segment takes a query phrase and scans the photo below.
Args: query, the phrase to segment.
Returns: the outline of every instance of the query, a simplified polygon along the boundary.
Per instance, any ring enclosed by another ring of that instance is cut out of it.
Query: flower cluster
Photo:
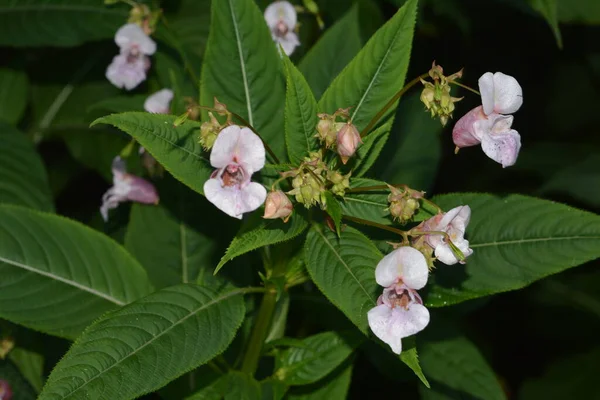
[[[462,70],[447,77],[443,73],[443,68],[434,62],[431,69],[428,73],[433,80],[433,83],[420,79],[424,87],[420,98],[428,111],[430,111],[432,118],[439,117],[442,127],[446,125],[455,108],[454,103],[463,99],[450,96],[451,88],[450,84],[462,77]]]
[[[285,54],[289,56],[293,53],[296,47],[300,45],[298,37],[295,31],[297,24],[297,13],[293,5],[287,1],[275,1],[265,9],[264,16],[266,22],[271,32],[272,37],[275,43],[281,45]]]
[[[317,115],[320,119],[317,125],[317,134],[314,136],[327,148],[335,148],[341,159],[344,164],[355,154],[358,147],[362,140],[360,134],[357,129],[352,123],[349,113],[349,108],[344,109],[340,108],[332,114],[328,114],[322,113]],[[343,122],[336,121],[339,117]]]

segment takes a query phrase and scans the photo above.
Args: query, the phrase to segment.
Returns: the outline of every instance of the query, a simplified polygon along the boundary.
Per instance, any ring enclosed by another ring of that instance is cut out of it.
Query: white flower
[[[172,100],[174,95],[172,90],[168,89],[163,89],[148,97],[145,101],[144,106],[144,110],[151,113],[162,114],[170,114],[170,103]]]
[[[286,55],[290,56],[293,52],[296,46],[300,45],[298,37],[294,30],[297,24],[297,14],[294,6],[287,1],[275,1],[266,8],[264,15],[267,24],[271,32],[273,40],[277,43],[281,44]]]
[[[430,318],[428,310],[423,306],[422,301],[416,290],[423,288],[427,282],[428,274],[428,268],[426,260],[422,253],[411,247],[401,247],[383,258],[377,266],[375,274],[377,283],[385,288],[377,303],[378,305],[369,311],[367,315],[370,328],[377,337],[389,345],[394,353],[400,354],[402,350],[401,339],[419,332],[427,326]]]
[[[419,230],[426,231],[437,231],[446,232],[452,242],[463,254],[466,258],[472,254],[473,250],[469,248],[469,242],[463,237],[470,220],[471,210],[469,206],[460,206],[452,209],[446,213],[440,214],[433,217],[421,224]],[[443,263],[449,265],[455,264],[459,261],[444,236],[437,234],[431,234],[426,236],[427,243],[434,249],[436,258]]]
[[[480,77],[478,81],[484,111],[487,116],[494,112],[500,114],[513,114],[521,107],[523,100],[522,88],[514,77],[498,72],[495,73],[487,72]]]
[[[126,163],[118,156],[114,158],[112,165],[113,181],[113,185],[103,196],[100,211],[104,220],[108,221],[108,211],[117,207],[121,202],[132,201],[147,204],[158,204],[159,198],[155,188],[152,184],[144,179],[126,172]]]
[[[227,127],[220,132],[213,145],[210,157],[211,165],[216,168],[211,177],[204,185],[204,191],[207,199],[218,208],[230,216],[241,219],[243,214],[255,210],[264,203],[267,195],[266,189],[260,184],[250,180],[253,173],[263,168],[265,161],[265,149],[261,139],[248,128],[234,125]]]
[[[106,74],[107,79],[115,86],[129,90],[133,89],[146,79],[146,73],[150,66],[150,60],[148,56],[152,55],[156,50],[156,44],[137,24],[127,24],[119,29],[115,36],[115,42],[120,48],[120,54],[114,57],[112,62],[107,69]]]

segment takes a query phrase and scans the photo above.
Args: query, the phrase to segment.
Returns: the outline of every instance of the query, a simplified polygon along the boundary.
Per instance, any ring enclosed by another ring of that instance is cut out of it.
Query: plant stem
[[[480,96],[481,95],[480,92],[468,86],[458,82],[454,81],[452,82],[450,82],[450,83],[468,90]]]
[[[407,237],[407,232],[402,230],[391,227],[371,221],[367,220],[346,215],[342,215],[342,218],[351,221],[361,224],[374,227],[391,232],[401,235],[405,240]]]
[[[424,73],[411,81],[407,84],[391,98],[388,102],[376,115],[362,131],[360,135],[362,139],[362,137],[366,136],[369,132],[375,125],[383,116],[394,104],[397,100],[413,86],[420,82],[420,80],[428,76],[428,73]]]

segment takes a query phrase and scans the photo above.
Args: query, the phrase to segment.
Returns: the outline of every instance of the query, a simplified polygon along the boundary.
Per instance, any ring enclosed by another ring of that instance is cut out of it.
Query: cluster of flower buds
[[[326,148],[332,148],[335,146],[341,159],[344,164],[355,154],[358,147],[362,140],[356,127],[352,124],[349,113],[349,108],[344,109],[340,108],[333,114],[317,114],[320,119],[317,125],[317,133],[315,136],[324,144]],[[343,122],[337,121],[337,118],[343,119]]]
[[[323,173],[327,171],[327,167],[322,160],[321,153],[317,152],[311,152],[304,162],[296,169],[282,173],[282,177],[291,177],[293,189],[287,193],[294,196],[297,202],[304,204],[307,209],[318,203],[323,209],[326,203],[325,198],[326,187]]]
[[[346,175],[342,175],[339,171],[333,170],[328,170],[326,175],[326,179],[333,185],[330,189],[333,194],[342,197],[345,195],[345,191],[350,187],[350,181],[351,172]]]
[[[152,11],[147,5],[143,4],[137,4],[131,9],[129,18],[128,23],[136,24],[142,27],[145,33],[148,35],[152,34],[155,30],[158,21],[162,13],[163,12],[159,9]]]
[[[429,72],[429,76],[433,79],[433,83],[421,79],[421,83],[425,86],[420,97],[426,108],[431,114],[432,118],[439,117],[442,125],[446,125],[455,108],[454,103],[463,99],[450,96],[451,88],[450,84],[456,80],[462,77],[462,70],[459,71],[447,77],[443,73],[443,68],[434,62]]]
[[[419,200],[424,196],[423,192],[414,190],[409,188],[397,188],[388,184],[391,192],[388,198],[388,202],[390,203],[389,210],[393,218],[402,224],[409,222],[412,218],[420,206]]]
[[[214,100],[214,108],[216,113],[221,116],[225,116],[227,118],[224,124],[221,124],[212,112],[208,112],[209,120],[201,123],[199,142],[207,152],[212,148],[219,133],[226,127],[232,125],[232,114],[227,109],[226,105],[222,103],[215,97]]]

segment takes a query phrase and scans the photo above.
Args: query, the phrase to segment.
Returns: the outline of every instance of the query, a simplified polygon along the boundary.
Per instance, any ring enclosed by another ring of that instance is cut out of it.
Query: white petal
[[[516,130],[510,130],[500,133],[494,133],[484,136],[481,144],[484,152],[488,157],[501,164],[505,167],[514,165],[517,159],[521,145],[520,136]]]
[[[131,23],[123,26],[118,30],[115,36],[115,42],[120,48],[129,50],[132,46],[137,46],[142,53],[148,55],[152,55],[156,50],[156,44],[143,30],[139,25]]]
[[[232,163],[233,161],[235,149],[237,145],[241,130],[239,126],[235,125],[231,125],[220,131],[214,143],[210,156],[211,165],[216,168],[223,168]]]
[[[454,254],[452,250],[449,245],[445,244],[441,244],[435,248],[435,255],[437,260],[447,265],[455,265],[458,261],[457,257]]]
[[[449,226],[459,230],[464,233],[468,224],[470,220],[471,210],[469,206],[459,206],[452,209],[445,213],[439,225],[437,230],[441,230],[446,231]]]
[[[384,304],[382,304],[370,310],[367,315],[370,328],[377,337],[389,345],[394,353],[400,354],[402,350],[401,337],[394,335],[393,331],[390,329],[392,309]]]
[[[265,163],[265,148],[261,139],[247,127],[243,127],[240,132],[237,145],[235,151],[235,156],[240,164],[243,164],[247,169],[249,174],[251,175],[255,172],[263,168]]]
[[[267,193],[265,187],[258,183],[254,182],[250,182],[247,186],[241,189],[240,204],[240,208],[237,210],[241,213],[245,213],[253,211],[260,207],[264,203],[266,199]]]
[[[147,112],[161,114],[168,114],[169,112],[170,103],[172,100],[174,95],[172,90],[168,89],[163,89],[148,97],[145,101],[144,108]]]
[[[523,100],[522,88],[514,77],[498,72],[493,75],[494,87],[494,111],[503,114],[511,114],[517,111],[521,107]]]
[[[289,56],[293,53],[295,49],[300,43],[296,34],[296,33],[292,32],[288,32],[283,38],[277,38],[277,40],[281,45],[286,55]]]
[[[396,259],[395,250],[385,256],[378,264],[375,271],[376,282],[381,286],[388,287],[396,283],[397,279],[399,279],[401,274],[400,265]]]
[[[487,72],[481,76],[478,81],[482,102],[484,113],[487,115],[491,114],[494,110],[494,82],[493,75],[491,72]]]
[[[126,162],[119,156],[117,156],[113,159],[111,167],[113,175],[113,178],[124,175],[127,171],[126,166]]]
[[[399,307],[391,308],[384,304],[378,306],[370,310],[367,315],[370,328],[377,337],[389,345],[394,353],[400,354],[402,349],[401,340],[402,338],[413,335],[421,331],[428,325],[430,318],[429,312],[422,304],[410,303],[408,310]]]
[[[287,1],[275,1],[268,6],[265,10],[264,16],[268,26],[272,29],[276,26],[279,21],[281,20],[285,23],[289,30],[293,30],[297,23],[297,14],[295,9],[293,5]]]
[[[384,257],[378,264],[375,273],[377,283],[382,286],[387,287],[393,285],[400,278],[409,288],[418,290],[425,286],[428,276],[428,268],[426,260],[421,252],[411,247],[400,247]]]
[[[128,62],[128,57],[126,53],[121,53],[113,58],[112,62],[108,67],[106,73],[106,77],[115,87],[131,90],[137,86],[146,79],[147,59],[143,54],[132,62]]]
[[[220,180],[212,178],[206,181],[204,185],[204,193],[207,199],[223,212],[232,217],[240,219],[242,218],[242,213],[238,212],[238,207],[240,194],[240,190],[236,187],[222,187]]]

